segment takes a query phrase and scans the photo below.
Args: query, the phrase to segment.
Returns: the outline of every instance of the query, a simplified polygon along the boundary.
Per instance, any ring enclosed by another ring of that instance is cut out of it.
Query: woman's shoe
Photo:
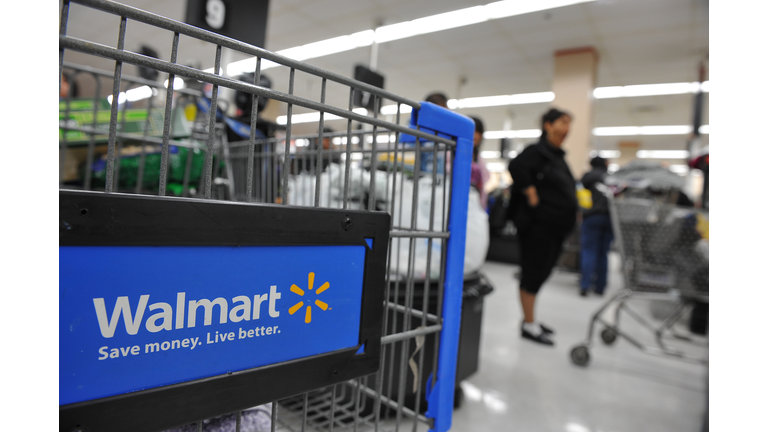
[[[528,339],[538,343],[550,346],[554,346],[554,342],[548,338],[547,334],[543,332],[537,336],[535,336],[531,333],[522,328],[522,336],[524,339]]]
[[[554,334],[556,332],[550,328],[542,324],[539,324],[540,327],[543,333],[550,335]],[[523,323],[525,322],[524,320]]]
[[[543,333],[550,335],[552,335],[556,332],[550,328],[542,324],[540,324],[541,330],[542,328]]]

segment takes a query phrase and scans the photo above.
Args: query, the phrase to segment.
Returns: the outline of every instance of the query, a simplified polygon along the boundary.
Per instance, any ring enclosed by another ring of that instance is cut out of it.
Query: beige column
[[[621,154],[619,158],[610,162],[618,164],[622,167],[636,158],[636,154],[640,147],[640,141],[619,141],[617,147]]]
[[[578,180],[589,168],[589,154],[592,149],[591,141],[593,124],[593,91],[595,87],[598,55],[594,47],[585,47],[558,51],[555,53],[554,72],[552,87],[555,97],[552,106],[556,108],[570,112],[573,116],[573,120],[569,134],[564,143],[563,149],[567,151],[566,160],[574,176]]]

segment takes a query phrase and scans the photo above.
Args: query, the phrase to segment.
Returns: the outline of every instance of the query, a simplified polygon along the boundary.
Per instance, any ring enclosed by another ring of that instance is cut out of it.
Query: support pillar
[[[632,161],[636,159],[636,154],[640,148],[641,144],[639,141],[619,141],[617,147],[621,154],[619,158],[612,162],[617,164],[623,166]]]
[[[551,105],[556,108],[570,112],[573,116],[573,120],[569,134],[562,148],[566,151],[566,160],[577,182],[589,168],[589,154],[592,149],[593,109],[593,91],[595,87],[598,55],[594,47],[585,47],[556,51],[555,56],[552,90],[555,94],[555,98]]]

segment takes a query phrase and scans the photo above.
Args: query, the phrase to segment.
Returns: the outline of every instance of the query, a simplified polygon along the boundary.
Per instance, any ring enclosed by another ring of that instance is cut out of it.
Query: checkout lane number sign
[[[59,276],[60,406],[235,372],[358,346],[366,247],[362,246],[298,246],[112,247],[60,246]]]

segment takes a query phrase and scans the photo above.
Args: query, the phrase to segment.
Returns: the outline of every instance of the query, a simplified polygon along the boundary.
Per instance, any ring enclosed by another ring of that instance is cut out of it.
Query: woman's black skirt
[[[520,250],[521,271],[520,288],[528,293],[537,294],[542,285],[550,275],[560,256],[565,236],[560,230],[537,221],[526,225],[525,230],[519,230],[518,235]]]

